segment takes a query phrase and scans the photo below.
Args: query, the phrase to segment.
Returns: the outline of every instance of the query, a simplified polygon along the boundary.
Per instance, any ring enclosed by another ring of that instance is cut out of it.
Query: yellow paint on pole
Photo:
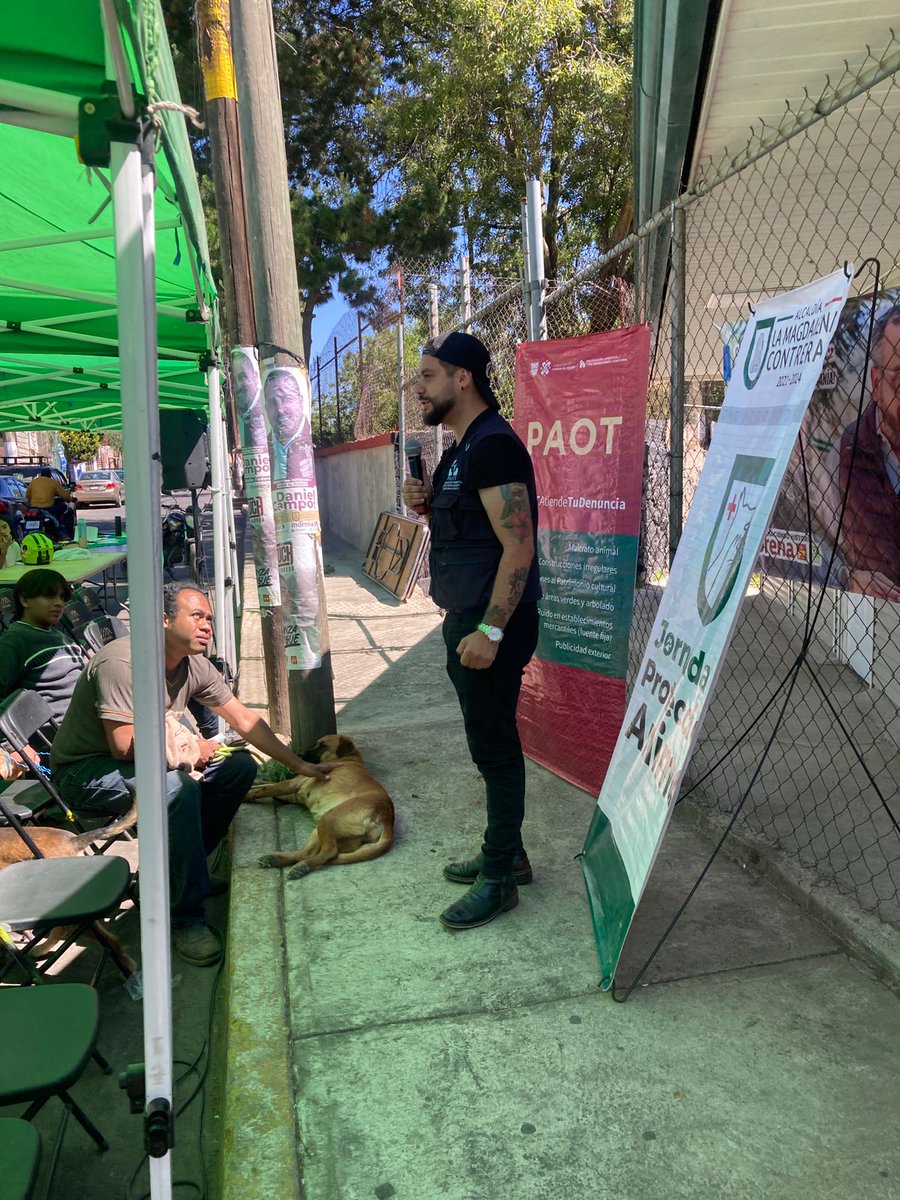
[[[197,9],[199,28],[199,55],[206,100],[229,99],[237,100],[237,90],[231,46],[230,0],[198,0]]]

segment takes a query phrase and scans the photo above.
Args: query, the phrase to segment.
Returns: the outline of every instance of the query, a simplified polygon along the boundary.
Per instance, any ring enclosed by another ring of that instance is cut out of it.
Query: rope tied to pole
[[[160,123],[157,119],[157,113],[164,111],[181,112],[197,130],[205,130],[205,124],[200,118],[200,113],[196,108],[179,102],[166,100],[159,100],[147,105],[145,110],[155,127],[159,127]]]

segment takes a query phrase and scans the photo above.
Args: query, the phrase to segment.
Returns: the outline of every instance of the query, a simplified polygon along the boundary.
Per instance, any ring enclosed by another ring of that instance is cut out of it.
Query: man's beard
[[[445,417],[452,409],[455,403],[455,397],[451,396],[431,401],[428,409],[423,410],[423,421],[426,426],[433,427],[440,425]]]

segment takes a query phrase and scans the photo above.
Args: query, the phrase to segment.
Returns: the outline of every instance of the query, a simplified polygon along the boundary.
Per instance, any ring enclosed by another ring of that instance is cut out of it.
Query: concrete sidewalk
[[[255,865],[260,853],[305,842],[311,822],[304,810],[246,805],[235,824],[227,986],[228,1019],[223,1186],[224,1200],[551,1200],[744,1200],[900,1200],[900,1148],[893,1133],[900,1095],[896,1058],[900,1021],[897,998],[820,925],[762,878],[721,857],[627,1005],[602,994],[587,905],[577,861],[595,800],[529,762],[525,840],[536,872],[517,909],[481,929],[452,935],[436,917],[459,891],[441,877],[442,863],[477,850],[484,821],[483,787],[468,757],[454,695],[445,674],[438,613],[421,595],[401,606],[359,572],[360,552],[339,543],[325,546],[335,573],[326,580],[340,730],[351,735],[396,802],[399,829],[393,851],[373,863],[324,870],[296,882]],[[634,977],[708,857],[710,844],[678,816],[667,837],[619,972],[621,984]],[[247,602],[242,637],[241,695],[246,703],[264,704],[258,624]]]

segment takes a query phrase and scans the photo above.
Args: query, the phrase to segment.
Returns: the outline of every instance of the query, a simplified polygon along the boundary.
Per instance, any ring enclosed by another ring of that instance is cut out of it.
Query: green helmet
[[[52,541],[47,535],[38,532],[26,535],[21,544],[21,556],[22,562],[28,565],[48,565],[52,559],[54,554],[54,547]]]

